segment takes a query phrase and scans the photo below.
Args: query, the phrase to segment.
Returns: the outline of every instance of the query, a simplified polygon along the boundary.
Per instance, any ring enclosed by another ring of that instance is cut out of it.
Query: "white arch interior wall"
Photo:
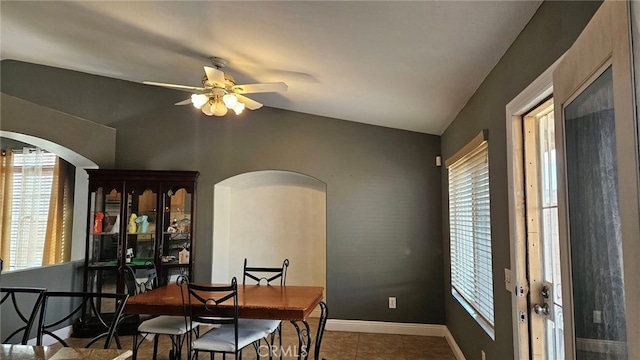
[[[214,235],[212,281],[218,283],[227,283],[234,275],[241,283],[244,257],[248,259],[249,265],[274,267],[282,264],[283,259],[288,258],[290,263],[287,279],[287,285],[314,285],[326,287],[326,185],[318,180],[301,174],[284,171],[259,171],[237,175],[215,185],[214,217]]]

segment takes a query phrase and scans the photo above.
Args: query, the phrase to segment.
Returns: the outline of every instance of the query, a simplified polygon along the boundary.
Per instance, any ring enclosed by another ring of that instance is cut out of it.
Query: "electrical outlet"
[[[505,285],[506,289],[510,292],[512,291],[512,287],[511,270],[506,268],[504,269],[505,277]]]
[[[594,310],[593,313],[593,323],[598,324],[602,323],[602,312],[600,311]]]
[[[396,297],[389,297],[389,309],[396,309]]]

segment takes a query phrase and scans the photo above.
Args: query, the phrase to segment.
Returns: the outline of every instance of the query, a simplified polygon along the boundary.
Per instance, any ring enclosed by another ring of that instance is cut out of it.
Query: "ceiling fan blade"
[[[214,68],[205,66],[204,68],[207,78],[209,81],[214,87],[225,88],[225,81],[224,74],[221,70]]]
[[[192,102],[191,98],[175,103],[174,105],[187,105],[192,104]]]
[[[182,90],[195,91],[205,91],[206,89],[202,87],[199,87],[182,85],[163,83],[158,82],[144,81],[143,84],[170,88]]]
[[[287,91],[288,87],[284,82],[274,82],[272,83],[264,83],[252,84],[236,85],[232,87],[233,91],[238,94],[256,93],[273,92],[283,92]]]
[[[262,107],[264,105],[256,101],[242,95],[236,94],[236,96],[240,102],[244,103],[245,107],[251,110],[256,110]]]

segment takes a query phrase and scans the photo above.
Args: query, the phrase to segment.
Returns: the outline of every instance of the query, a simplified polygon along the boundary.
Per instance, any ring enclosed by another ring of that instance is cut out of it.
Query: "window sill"
[[[489,336],[493,340],[495,341],[495,331],[493,326],[489,323],[481,316],[477,312],[453,287],[451,291],[453,296],[471,316]]]

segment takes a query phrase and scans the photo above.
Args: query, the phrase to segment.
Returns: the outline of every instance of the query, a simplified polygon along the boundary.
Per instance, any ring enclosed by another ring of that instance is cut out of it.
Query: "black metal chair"
[[[124,275],[125,285],[129,296],[133,296],[147,291],[157,287],[158,282],[156,266],[151,262],[146,262],[143,269],[135,269],[130,266],[124,266],[120,268]],[[143,272],[144,281],[139,281],[137,275],[141,272]]]
[[[85,325],[90,323],[93,328],[93,337],[83,346],[89,348],[100,340],[104,339],[103,349],[109,348],[117,332],[122,319],[123,310],[128,298],[128,294],[100,293],[78,292],[51,292],[47,291],[44,295],[38,325],[37,345],[42,345],[44,336],[51,336],[66,348],[70,345],[53,331],[67,324],[73,324],[75,328],[78,324],[78,320],[82,321]],[[101,313],[96,303],[108,303],[113,303],[114,312],[107,315]]]
[[[245,257],[243,272],[243,286],[248,278],[255,280],[258,286],[265,282],[268,287],[273,282],[280,279],[280,286],[286,285],[286,278],[289,262],[288,258],[284,260],[281,267],[251,267],[247,266],[247,260]],[[263,331],[265,334],[264,338],[270,346],[269,357],[271,360],[276,331],[278,333],[280,358],[282,358],[282,328],[280,320],[248,319],[239,319],[239,324],[246,328],[251,328]],[[268,338],[270,336],[270,342]]]
[[[14,316],[22,322],[22,324],[16,321],[15,324],[19,327],[2,340],[2,343],[12,343],[12,339],[17,335],[22,334],[19,344],[26,345],[30,336],[32,328],[36,321],[39,308],[42,304],[46,289],[42,288],[14,287],[2,287],[0,290],[0,307],[7,311],[5,303],[11,303],[15,315],[11,315],[7,312],[5,312],[3,323],[13,322],[13,319],[7,319],[7,316]]]
[[[247,260],[245,257],[244,261],[243,276],[243,285],[245,285],[246,279],[247,277],[255,280],[258,285],[261,285],[263,280],[266,282],[266,285],[271,285],[271,282],[280,279],[280,286],[286,285],[286,281],[287,271],[289,264],[289,260],[285,259],[283,262],[282,267],[251,267],[247,266]],[[274,274],[272,275],[266,278],[266,274]]]
[[[157,317],[143,318],[139,319],[140,323],[138,327],[138,331],[133,338],[133,359],[136,360],[139,348],[147,335],[154,334],[154,341],[153,360],[157,359],[157,355],[159,335],[168,335],[173,343],[169,355],[170,360],[181,358],[182,347],[186,337],[186,333],[197,329],[197,324],[185,323],[183,316],[174,316],[162,315]],[[144,269],[144,281],[139,282],[136,277],[136,271],[132,268],[128,266],[124,266],[125,276],[125,282],[129,295],[132,296],[151,290],[157,286],[157,272],[154,265],[150,264],[148,269]],[[138,340],[138,336],[144,334],[141,340]]]
[[[202,324],[213,325],[222,325],[218,327],[214,327],[202,335],[194,339],[191,331],[187,336],[188,349],[190,358],[194,354],[197,359],[199,352],[209,352],[212,359],[216,353],[222,353],[225,360],[227,354],[234,354],[236,359],[242,359],[242,349],[252,344],[256,352],[256,356],[259,357],[257,345],[260,339],[264,337],[264,332],[256,329],[245,328],[238,322],[238,304],[237,281],[234,276],[230,285],[218,286],[204,285],[189,283],[187,278],[183,276],[178,281],[178,285],[181,286],[182,299],[185,312],[185,322]]]

